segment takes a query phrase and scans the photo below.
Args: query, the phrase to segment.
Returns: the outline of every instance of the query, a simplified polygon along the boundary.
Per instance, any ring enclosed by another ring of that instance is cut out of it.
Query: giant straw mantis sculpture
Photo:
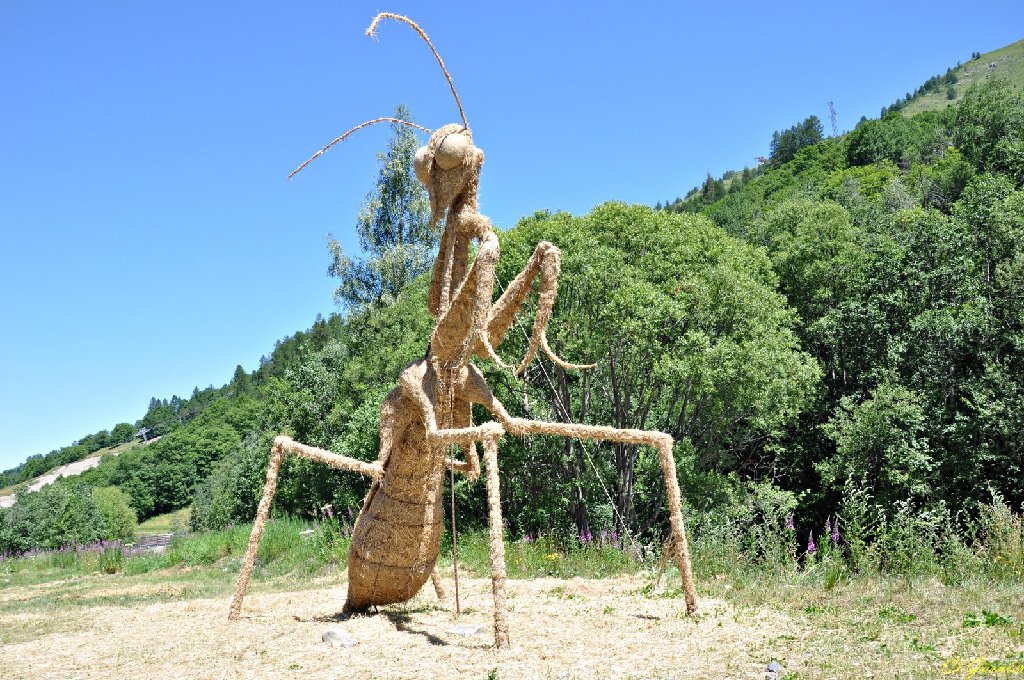
[[[347,612],[363,612],[370,607],[408,601],[431,577],[440,598],[444,594],[435,568],[443,527],[443,491],[445,470],[455,470],[475,481],[482,473],[476,443],[482,444],[486,469],[495,641],[499,650],[510,646],[505,591],[505,562],[499,488],[498,443],[505,434],[526,435],[539,434],[652,446],[658,451],[666,489],[672,535],[667,547],[680,570],[688,614],[696,611],[697,605],[673,452],[673,439],[665,433],[579,424],[535,421],[511,416],[494,396],[479,370],[469,361],[474,355],[504,365],[494,350],[505,338],[536,280],[540,296],[527,351],[515,370],[520,374],[541,350],[555,363],[570,369],[590,368],[564,362],[551,350],[545,334],[555,301],[560,267],[560,250],[550,242],[539,243],[525,267],[497,300],[492,302],[499,249],[497,236],[489,220],[478,212],[477,193],[484,152],[476,146],[450,75],[428,37],[416,23],[403,16],[381,12],[366,31],[371,36],[383,18],[407,23],[427,42],[447,78],[462,118],[462,124],[448,124],[430,133],[430,141],[415,154],[415,173],[429,192],[432,226],[447,217],[434,267],[427,305],[436,321],[425,357],[407,366],[381,407],[379,457],[373,464],[302,444],[282,435],[274,440],[266,480],[229,616],[237,620],[276,486],[279,467],[287,452],[373,479],[354,528],[348,562]],[[321,149],[292,174],[358,129],[383,121],[413,124],[383,117],[357,126]],[[472,404],[479,404],[492,414],[494,421],[472,424]],[[448,455],[454,444],[462,451],[463,461]],[[470,262],[470,247],[475,242],[477,252]]]

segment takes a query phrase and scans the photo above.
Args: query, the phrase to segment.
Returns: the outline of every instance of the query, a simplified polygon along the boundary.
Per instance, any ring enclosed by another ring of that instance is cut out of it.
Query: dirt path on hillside
[[[102,455],[96,455],[57,468],[37,478],[23,490],[27,492],[37,491],[61,478],[76,476],[99,465],[102,459]],[[16,500],[16,495],[0,496],[0,508],[12,507]],[[109,455],[116,456],[128,449],[120,451],[110,451]],[[145,443],[147,444],[159,440],[158,436]]]
[[[30,493],[54,482],[59,478],[79,475],[83,472],[97,466],[101,460],[100,455],[95,457],[87,458],[59,467],[54,470],[35,479],[35,480],[23,490]],[[14,505],[16,498],[15,494],[7,496],[0,496],[0,507],[9,507]]]
[[[683,599],[639,594],[644,579],[627,577],[597,581],[546,579],[508,582],[513,650],[500,654],[492,648],[490,580],[465,578],[462,583],[463,614],[459,621],[427,591],[405,606],[384,608],[378,613],[339,622],[336,617],[344,602],[345,586],[322,587],[296,592],[258,593],[246,598],[242,621],[227,622],[228,598],[177,600],[148,603],[143,599],[132,606],[71,606],[59,612],[31,609],[4,616],[1,627],[41,632],[0,646],[0,678],[286,678],[489,678],[569,678],[762,677],[765,666],[793,637],[806,634],[801,624],[777,612],[737,610],[723,601],[704,599],[700,616],[687,619]],[[323,632],[340,628],[359,641],[352,649],[334,648],[321,641]],[[449,631],[455,623],[483,624],[483,632],[463,638]],[[60,617],[60,626],[48,628],[45,619]]]

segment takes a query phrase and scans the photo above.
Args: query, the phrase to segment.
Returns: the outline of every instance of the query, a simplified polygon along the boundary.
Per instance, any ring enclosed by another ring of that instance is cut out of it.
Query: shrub
[[[869,398],[858,403],[845,396],[833,417],[822,429],[836,444],[836,454],[815,466],[827,486],[851,477],[866,480],[871,494],[888,507],[901,508],[898,502],[909,497],[922,497],[930,492],[933,463],[928,442],[923,435],[926,423],[920,395],[897,383],[886,380],[873,391]]]
[[[123,546],[119,542],[114,545],[104,547],[102,552],[99,557],[99,570],[108,574],[114,574],[123,570],[125,562],[125,554]]]
[[[773,570],[795,568],[797,549],[792,521],[798,498],[791,492],[780,489],[767,482],[741,484],[737,478],[717,475],[724,484],[716,492],[719,501],[704,508],[690,508],[687,522],[690,532],[695,567],[705,575],[730,572],[738,567],[752,567]],[[700,497],[690,492],[689,497]]]
[[[270,444],[266,437],[250,436],[216,465],[212,474],[196,487],[190,523],[192,531],[205,531],[222,528],[229,525],[251,522],[255,515],[265,478],[269,458]]]
[[[918,132],[914,123],[901,114],[893,113],[880,120],[868,120],[858,125],[851,134],[847,154],[848,161],[851,166],[863,166],[885,160],[896,163],[907,162],[915,156]]]
[[[137,524],[136,514],[129,504],[129,498],[123,491],[116,487],[93,488],[92,496],[104,520],[103,538],[110,540],[130,541],[134,536]]]
[[[991,490],[992,498],[991,503],[980,505],[979,527],[984,548],[982,553],[989,570],[998,576],[1020,579],[1024,578],[1024,516],[1015,513],[998,492]]]
[[[21,552],[34,548],[53,549],[66,545],[92,543],[104,537],[105,520],[88,486],[68,481],[48,485],[35,492],[19,494],[17,502],[6,513],[7,527],[0,535],[8,543],[0,546],[0,552]]]

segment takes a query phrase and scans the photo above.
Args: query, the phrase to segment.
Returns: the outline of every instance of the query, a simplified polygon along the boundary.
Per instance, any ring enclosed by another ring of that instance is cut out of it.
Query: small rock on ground
[[[337,629],[327,629],[322,635],[322,641],[334,647],[350,648],[358,644],[357,640],[343,630]]]
[[[467,637],[478,634],[483,630],[484,626],[480,624],[459,624],[448,629],[448,632],[457,635]]]

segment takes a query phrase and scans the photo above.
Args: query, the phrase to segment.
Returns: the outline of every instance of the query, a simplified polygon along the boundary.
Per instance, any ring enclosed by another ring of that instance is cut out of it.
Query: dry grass
[[[636,594],[646,581],[635,576],[603,581],[541,579],[509,582],[513,650],[502,654],[492,649],[490,581],[470,578],[462,583],[464,612],[458,623],[483,623],[482,633],[466,638],[449,634],[454,615],[425,592],[406,606],[384,608],[377,614],[335,621],[344,601],[345,588],[323,584],[300,592],[255,592],[246,602],[241,621],[227,622],[228,597],[185,599],[174,597],[174,586],[150,594],[154,602],[145,604],[146,590],[125,580],[124,594],[133,596],[133,606],[83,606],[66,608],[57,618],[48,607],[3,614],[1,627],[15,636],[0,649],[0,677],[290,677],[294,676],[359,678],[484,677],[496,669],[498,677],[684,677],[714,670],[744,678],[762,669],[778,636],[805,637],[804,625],[766,611],[741,613],[726,602],[708,599],[700,619],[687,619],[682,598],[646,597]],[[324,629],[341,626],[360,642],[351,650],[333,649],[320,641]],[[46,587],[38,586],[18,597],[39,597]]]
[[[508,581],[512,651],[499,653],[493,648],[491,587],[489,579],[467,578],[462,581],[463,614],[457,623],[483,624],[483,632],[466,639],[448,632],[457,621],[427,588],[410,603],[342,621],[338,616],[347,594],[341,573],[300,580],[290,577],[256,581],[238,622],[226,621],[237,560],[212,567],[168,570],[135,576],[97,574],[39,583],[20,581],[18,573],[0,591],[0,678],[212,677],[421,678],[431,677],[508,678],[760,678],[768,661],[780,660],[787,678],[940,677],[944,661],[952,655],[1007,660],[1024,658],[1020,585],[949,587],[938,582],[872,578],[848,580],[827,591],[807,575],[719,577],[701,582],[701,614],[689,619],[679,590],[649,594],[650,574],[598,580],[545,578]],[[341,627],[360,642],[353,649],[335,649],[320,641],[323,631]],[[1000,613],[1004,621],[984,622],[983,611]]]

